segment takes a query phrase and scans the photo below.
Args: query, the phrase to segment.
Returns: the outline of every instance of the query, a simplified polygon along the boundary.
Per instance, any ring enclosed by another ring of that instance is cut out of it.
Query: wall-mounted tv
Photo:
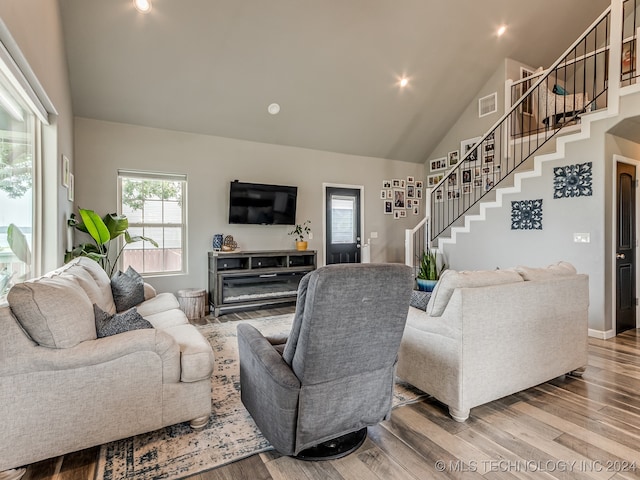
[[[230,183],[229,218],[229,224],[269,224],[294,225],[296,216],[297,186],[286,186],[240,182],[236,180]]]

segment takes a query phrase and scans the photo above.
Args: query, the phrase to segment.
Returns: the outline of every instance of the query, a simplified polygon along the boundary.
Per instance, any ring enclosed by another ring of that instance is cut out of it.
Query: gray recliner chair
[[[238,324],[241,390],[242,401],[264,435],[279,453],[309,460],[339,458],[357,449],[366,437],[366,428],[388,418],[391,412],[395,369],[400,342],[405,326],[414,279],[411,267],[399,264],[343,264],[322,267],[306,275],[300,282],[296,310],[291,331],[286,341],[266,338],[249,324]]]

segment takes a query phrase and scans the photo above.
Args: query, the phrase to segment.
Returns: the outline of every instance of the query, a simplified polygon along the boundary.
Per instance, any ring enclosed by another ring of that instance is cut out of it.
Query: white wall
[[[73,117],[67,66],[60,15],[57,0],[8,0],[0,2],[0,18],[6,29],[0,27],[0,39],[30,81],[37,79],[58,115],[50,115],[51,125],[43,128],[43,257],[42,262],[44,271],[48,271],[62,264],[67,241],[66,219],[72,210],[72,203],[67,201],[67,189],[61,186],[60,178],[62,153],[70,158],[73,172]]]
[[[323,182],[364,186],[364,211],[365,240],[373,230],[379,237],[370,241],[372,262],[404,262],[404,229],[414,227],[422,217],[410,214],[404,219],[396,220],[384,214],[380,193],[383,180],[413,176],[418,179],[424,178],[424,166],[419,164],[275,145],[107,122],[84,118],[75,118],[76,203],[79,207],[92,209],[101,214],[117,210],[116,176],[119,168],[180,173],[188,175],[188,275],[152,278],[150,282],[161,291],[175,291],[182,288],[207,286],[207,252],[211,250],[212,236],[217,233],[232,234],[241,249],[294,249],[293,238],[287,234],[292,227],[233,225],[227,223],[229,182],[235,179],[251,182],[293,185],[298,187],[297,221],[311,220],[314,237],[309,243],[309,249],[319,250],[319,264],[323,264],[322,243]],[[420,210],[424,216],[424,199]]]

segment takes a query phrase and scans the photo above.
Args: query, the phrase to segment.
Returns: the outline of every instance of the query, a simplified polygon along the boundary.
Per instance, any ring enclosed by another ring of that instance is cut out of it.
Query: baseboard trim
[[[616,336],[615,330],[611,329],[606,331],[591,329],[590,327],[588,330],[588,336],[600,339],[606,340],[612,338]]]

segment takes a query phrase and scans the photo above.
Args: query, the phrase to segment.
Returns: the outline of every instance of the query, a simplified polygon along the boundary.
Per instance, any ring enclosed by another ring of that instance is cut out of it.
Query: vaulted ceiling
[[[131,0],[60,0],[75,116],[307,148],[416,162],[423,162],[506,56],[533,66],[548,66],[581,34],[610,3],[606,0],[179,0],[152,0],[153,8],[146,16],[136,11]],[[279,115],[270,115],[266,107],[274,101],[282,106]],[[495,33],[500,24],[509,26],[502,38]],[[397,84],[403,75],[411,80],[405,89]]]

